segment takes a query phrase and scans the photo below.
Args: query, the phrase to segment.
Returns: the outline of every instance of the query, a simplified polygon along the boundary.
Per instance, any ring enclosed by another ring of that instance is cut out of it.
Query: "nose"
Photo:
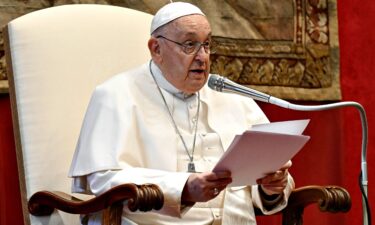
[[[206,61],[210,54],[206,52],[202,44],[199,49],[195,55],[195,59],[199,61],[204,62]]]

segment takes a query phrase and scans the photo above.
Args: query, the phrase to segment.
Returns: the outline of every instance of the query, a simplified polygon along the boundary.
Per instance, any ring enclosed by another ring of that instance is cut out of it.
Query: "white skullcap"
[[[167,4],[160,9],[158,11],[155,15],[152,21],[150,32],[151,35],[155,30],[164,25],[178,18],[189,15],[195,14],[199,14],[205,16],[203,12],[197,7],[196,6],[189,3],[181,2],[175,2]]]

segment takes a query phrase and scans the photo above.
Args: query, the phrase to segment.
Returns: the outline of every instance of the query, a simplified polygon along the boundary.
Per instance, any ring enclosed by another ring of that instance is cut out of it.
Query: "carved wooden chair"
[[[95,86],[110,76],[145,62],[149,59],[147,44],[152,16],[138,11],[113,6],[95,5],[66,5],[42,10],[25,15],[10,22],[4,30],[7,65],[10,84],[10,91],[16,143],[23,212],[25,225],[46,224],[80,224],[79,214],[88,214],[104,209],[103,224],[120,224],[123,203],[126,202],[130,209],[145,211],[162,208],[163,194],[157,186],[151,184],[139,186],[132,184],[120,185],[97,197],[69,194],[71,181],[67,176],[83,118],[91,94]],[[309,186],[294,191],[287,209],[283,211],[284,216],[283,224],[300,224],[304,207],[309,204],[317,203],[323,211],[347,211],[350,207],[350,198],[348,193],[340,187],[329,187]]]

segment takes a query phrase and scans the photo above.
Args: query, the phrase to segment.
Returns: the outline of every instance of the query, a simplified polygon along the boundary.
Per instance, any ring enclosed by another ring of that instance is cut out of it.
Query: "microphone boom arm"
[[[361,160],[361,183],[363,190],[362,202],[363,208],[363,221],[364,225],[368,225],[371,220],[368,214],[369,209],[368,198],[368,187],[367,164],[367,155],[368,133],[368,126],[366,114],[364,107],[360,104],[356,102],[350,101],[341,102],[322,105],[303,105],[293,104],[281,99],[270,96],[268,103],[269,103],[285,108],[293,110],[302,111],[320,111],[338,108],[345,107],[355,107],[358,111],[360,115],[362,130]]]
[[[216,91],[222,92],[226,92],[238,94],[260,101],[276,105],[280,107],[298,111],[321,111],[344,107],[355,107],[359,112],[361,120],[362,130],[361,163],[361,182],[360,182],[362,194],[363,210],[363,223],[366,225],[371,224],[371,219],[368,201],[368,194],[367,159],[367,154],[368,132],[368,126],[365,109],[362,105],[356,102],[350,101],[341,102],[322,105],[302,105],[294,104],[289,102],[252,89],[245,87],[234,82],[224,77],[216,75],[211,75],[208,82],[208,86],[212,89]]]

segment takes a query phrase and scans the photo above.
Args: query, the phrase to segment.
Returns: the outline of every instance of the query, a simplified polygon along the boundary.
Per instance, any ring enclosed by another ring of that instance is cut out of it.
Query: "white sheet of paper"
[[[252,126],[251,131],[256,131],[269,132],[285,134],[296,135],[301,135],[307,126],[310,120],[309,119],[306,119],[302,120],[298,120],[288,121],[276,122],[264,124],[259,124]]]
[[[311,137],[302,135],[302,133],[310,120],[296,120],[294,121],[290,121],[278,122],[253,126],[251,130],[246,131],[241,135],[237,135],[227,150],[212,171],[218,171],[227,170],[231,171],[233,182],[229,185],[230,187],[256,184],[256,180],[263,177],[268,173],[274,172],[280,168],[298,152]]]

